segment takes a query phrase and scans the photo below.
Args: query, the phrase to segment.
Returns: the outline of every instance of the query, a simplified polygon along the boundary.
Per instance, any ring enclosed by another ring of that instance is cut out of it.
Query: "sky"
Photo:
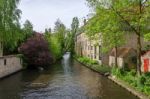
[[[54,26],[54,24],[58,18],[65,24],[67,28],[70,28],[70,25],[72,21],[72,18],[76,16],[79,17],[80,21],[89,14],[89,9],[87,5],[85,0],[21,0],[20,4],[19,5],[19,9],[23,10],[22,11],[22,16],[21,21],[22,25],[27,19],[33,24],[34,30],[39,31],[37,32],[42,32],[47,28],[51,27],[52,29]]]

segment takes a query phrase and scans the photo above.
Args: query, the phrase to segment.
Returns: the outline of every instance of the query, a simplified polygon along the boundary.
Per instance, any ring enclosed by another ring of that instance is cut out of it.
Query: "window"
[[[91,46],[91,50],[93,50],[93,46]]]
[[[103,59],[102,58],[101,46],[99,44],[99,60]]]
[[[96,59],[97,50],[97,46],[94,46],[94,58]]]
[[[7,63],[7,60],[5,58],[4,60],[4,65],[8,64]]]

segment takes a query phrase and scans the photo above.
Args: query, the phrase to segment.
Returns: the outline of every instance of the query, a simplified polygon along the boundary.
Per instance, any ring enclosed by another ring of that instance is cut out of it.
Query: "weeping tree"
[[[150,15],[150,13],[149,15],[150,10],[149,6],[150,2],[149,0],[87,0],[90,6],[94,8],[96,11],[96,12],[101,10],[102,8],[104,12],[110,11],[118,18],[114,18],[111,20],[119,21],[121,22],[123,27],[126,26],[128,27],[128,32],[133,33],[135,33],[137,36],[137,74],[140,75],[141,75],[141,42],[141,38],[143,35],[144,34],[148,32],[147,28],[146,28],[148,24],[148,19]],[[114,25],[112,25],[112,27],[106,29],[112,29],[110,28],[114,27]],[[108,19],[113,17],[111,16],[109,16]],[[115,25],[117,28],[118,26],[119,25]],[[123,29],[122,31],[124,31]],[[125,32],[127,32],[126,30]]]
[[[22,38],[22,34],[20,34],[21,29],[20,28],[19,20],[21,11],[17,8],[17,6],[19,2],[19,0],[0,0],[0,46],[1,44],[0,49],[0,56],[4,55],[3,54],[3,50],[4,46],[5,46],[9,45],[9,49],[11,49],[11,50],[15,48],[15,46],[17,46],[18,39],[19,40],[23,39]]]

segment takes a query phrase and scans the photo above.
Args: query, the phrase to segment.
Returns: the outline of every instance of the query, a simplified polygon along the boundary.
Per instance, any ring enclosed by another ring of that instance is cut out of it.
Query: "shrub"
[[[48,43],[44,38],[42,34],[36,33],[33,37],[29,38],[25,43],[23,43],[19,49],[19,52],[23,54],[24,55],[29,66],[39,67],[43,67],[48,66],[53,63],[53,59],[50,52],[49,51],[48,47]]]
[[[87,65],[91,65],[89,66],[93,65],[97,65],[98,63],[98,61],[90,59],[91,58],[83,57],[79,57],[78,60],[83,63]]]
[[[139,87],[143,87],[146,81],[146,79],[144,75],[142,75],[136,79],[138,79],[138,83],[137,81]]]
[[[113,67],[112,70],[112,74],[118,76],[116,77],[121,77],[125,75],[125,71],[124,70],[119,68]]]

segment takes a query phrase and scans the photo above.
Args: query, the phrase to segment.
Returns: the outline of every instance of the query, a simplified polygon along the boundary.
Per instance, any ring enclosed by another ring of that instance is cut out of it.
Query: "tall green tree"
[[[117,15],[112,12],[112,11],[107,9],[106,6],[104,8],[104,4],[102,7],[96,8],[96,15],[94,16],[90,19],[89,20],[85,27],[86,32],[88,36],[92,39],[95,39],[97,35],[95,34],[99,34],[100,36],[99,40],[100,39],[102,39],[102,50],[105,52],[110,51],[110,49],[115,48],[115,62],[114,66],[118,67],[117,66],[118,64],[117,60],[118,48],[119,47],[124,43],[123,34],[124,34],[123,30],[122,32],[120,27],[121,23]],[[93,2],[92,3],[93,5]]]
[[[8,44],[8,45],[12,45],[9,47],[12,49],[14,49],[15,45],[16,47],[17,45],[18,40],[20,40],[22,36],[19,32],[20,32],[20,26],[19,21],[21,12],[17,7],[17,6],[19,2],[19,0],[0,0],[0,43],[1,41],[0,46],[1,44],[0,50],[0,54],[3,55],[3,50],[4,46]]]
[[[64,51],[64,47],[66,34],[66,28],[64,24],[63,24],[59,19],[55,22],[54,33],[56,33],[58,39],[61,44],[62,50],[63,53]]]
[[[33,27],[32,23],[28,20],[27,19],[23,25],[23,31],[25,38],[26,39],[32,36],[33,34]]]
[[[104,9],[104,11],[110,11],[118,17],[117,19],[115,18],[111,20],[118,20],[124,25],[122,26],[127,26],[129,31],[127,32],[135,33],[137,36],[137,74],[140,75],[141,75],[141,43],[141,38],[143,34],[147,32],[145,26],[146,28],[148,17],[149,19],[149,7],[150,1],[148,0],[87,0],[90,5],[91,6],[97,10],[95,11],[99,11],[100,8]],[[107,18],[109,19],[111,16]]]
[[[71,42],[70,40],[71,44],[70,42],[70,48],[72,49],[70,49],[72,53],[74,53],[75,39],[76,34],[79,28],[79,21],[78,17],[74,17],[72,20],[71,29],[71,35],[68,34],[68,37],[70,37]]]

